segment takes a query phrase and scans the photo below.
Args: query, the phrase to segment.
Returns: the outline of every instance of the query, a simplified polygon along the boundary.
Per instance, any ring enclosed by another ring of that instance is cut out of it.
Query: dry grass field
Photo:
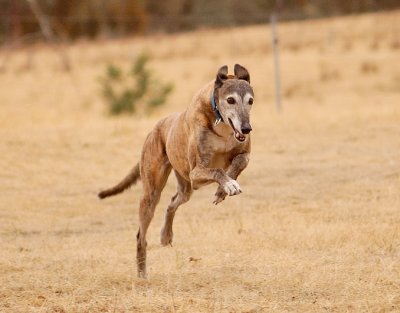
[[[65,48],[73,66],[70,73],[62,70],[58,54],[51,47],[37,46],[16,51],[8,57],[0,78],[0,312],[326,312],[400,312],[400,16],[397,12],[280,24],[284,110],[280,115],[275,110],[272,60],[269,29],[267,25],[217,30],[202,30],[190,33],[89,43],[82,41]],[[173,247],[160,247],[159,236],[165,210],[175,190],[173,174],[165,189],[148,234],[148,255],[149,277],[147,281],[136,278],[135,253],[138,205],[141,189],[139,185],[117,197],[99,201],[95,195],[101,188],[110,186],[123,177],[138,159],[145,136],[161,116],[184,109],[197,89],[213,78],[220,65],[244,64],[250,71],[256,96],[253,112],[253,147],[250,165],[238,179],[244,193],[227,199],[216,207],[212,203],[216,184],[196,191],[191,201],[178,210],[175,222]],[[150,116],[108,118],[99,90],[98,78],[110,62],[127,68],[142,50],[152,54],[151,69],[165,81],[172,81],[176,87],[167,104]],[[25,68],[27,55],[32,55],[32,68]]]

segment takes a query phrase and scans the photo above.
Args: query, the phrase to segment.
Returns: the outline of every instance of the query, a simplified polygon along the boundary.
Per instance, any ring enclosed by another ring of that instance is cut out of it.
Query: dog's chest
[[[230,132],[219,133],[219,134],[215,132],[209,132],[206,137],[206,141],[207,141],[206,145],[213,153],[222,154],[229,153],[236,148],[237,144],[236,140],[234,139],[233,135],[230,130]]]
[[[209,167],[212,168],[221,168],[226,169],[229,165],[229,159],[226,154],[214,154],[212,157]]]
[[[226,168],[229,164],[233,153],[236,149],[236,143],[232,136],[224,137],[220,137],[215,135],[209,136],[209,145],[211,157],[211,161],[210,168]]]

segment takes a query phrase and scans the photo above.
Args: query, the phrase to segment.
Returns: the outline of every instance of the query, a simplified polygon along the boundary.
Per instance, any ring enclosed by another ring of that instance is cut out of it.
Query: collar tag
[[[215,126],[219,124],[222,120],[221,117],[217,117],[219,118],[216,118],[215,122]]]

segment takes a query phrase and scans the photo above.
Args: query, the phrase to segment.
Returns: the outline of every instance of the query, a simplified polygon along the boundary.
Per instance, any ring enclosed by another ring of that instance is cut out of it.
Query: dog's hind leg
[[[143,185],[143,195],[140,202],[139,215],[139,230],[137,236],[137,262],[138,276],[142,278],[146,278],[146,248],[147,244],[146,239],[146,234],[151,221],[154,215],[155,208],[159,201],[161,193],[166,183],[172,168],[169,162],[161,143],[151,139],[144,145],[144,151],[141,163],[141,177]]]
[[[165,219],[164,225],[161,231],[161,243],[164,247],[169,244],[172,244],[173,234],[172,226],[175,213],[178,207],[189,200],[191,196],[192,192],[191,183],[187,181],[182,177],[174,170],[176,176],[178,185],[177,188],[177,193],[172,197],[171,202],[166,210]]]

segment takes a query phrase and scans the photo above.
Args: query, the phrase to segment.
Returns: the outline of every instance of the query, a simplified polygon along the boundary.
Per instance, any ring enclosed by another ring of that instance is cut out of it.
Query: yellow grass
[[[37,47],[12,53],[0,78],[0,312],[396,312],[400,311],[400,101],[400,11],[382,14],[280,24],[284,112],[278,115],[274,108],[271,46],[268,26],[259,26],[219,30],[206,30],[185,34],[90,43],[81,42],[65,48],[74,68],[70,74],[63,71],[57,54],[49,47]],[[137,186],[120,196],[103,201],[96,199],[96,192],[117,182],[138,159],[143,140],[158,118],[171,112],[184,109],[197,89],[213,78],[219,65],[240,63],[249,68],[256,95],[253,113],[253,149],[250,165],[239,179],[244,194],[229,198],[216,207],[212,205],[215,184],[197,191],[190,202],[179,209],[175,221],[174,247],[162,248],[158,242],[164,211],[175,188],[174,176],[167,184],[148,234],[149,279],[145,282],[136,278],[135,253],[138,203],[142,187]],[[168,104],[150,117],[108,118],[101,98],[97,79],[110,61],[128,68],[133,58],[145,49],[151,53],[153,71],[176,86]],[[27,53],[34,53],[32,70],[24,69]]]

